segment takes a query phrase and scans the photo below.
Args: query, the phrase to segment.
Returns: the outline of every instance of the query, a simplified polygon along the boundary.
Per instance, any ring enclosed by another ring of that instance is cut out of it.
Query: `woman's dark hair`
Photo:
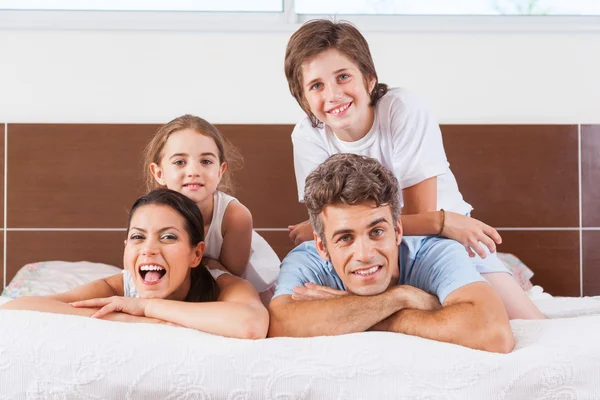
[[[204,227],[202,215],[196,204],[190,199],[184,195],[175,191],[164,188],[158,188],[137,199],[134,203],[129,214],[127,229],[129,231],[132,217],[138,208],[147,205],[162,205],[170,207],[181,215],[186,221],[185,227],[189,237],[191,246],[195,246],[204,240]],[[219,289],[215,280],[207,269],[201,264],[191,270],[191,286],[185,301],[190,302],[205,302],[216,301],[219,294]]]

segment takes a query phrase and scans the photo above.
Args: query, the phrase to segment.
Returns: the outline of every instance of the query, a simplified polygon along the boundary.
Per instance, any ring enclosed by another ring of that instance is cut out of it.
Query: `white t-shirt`
[[[376,159],[392,172],[398,180],[401,189],[407,188],[432,177],[437,177],[437,208],[463,214],[469,213],[472,207],[464,201],[458,189],[456,180],[450,169],[445,153],[439,126],[433,114],[422,100],[413,93],[401,88],[392,88],[380,99],[375,107],[374,122],[369,132],[360,140],[353,142],[346,142],[339,139],[328,126],[313,128],[309,119],[305,118],[295,126],[292,136],[295,170],[299,200],[303,201],[306,176],[331,155],[341,153],[351,153],[370,157]]]

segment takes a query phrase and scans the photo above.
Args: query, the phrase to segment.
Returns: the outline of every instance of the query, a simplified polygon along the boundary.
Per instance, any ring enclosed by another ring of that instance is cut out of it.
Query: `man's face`
[[[392,220],[391,210],[388,205],[377,207],[373,201],[358,205],[337,204],[325,206],[320,216],[324,226],[325,243],[315,234],[316,247],[322,257],[331,261],[335,270],[342,280],[349,292],[359,295],[376,295],[385,291],[392,283],[396,283],[399,277],[398,256],[398,248],[402,235],[400,222]]]

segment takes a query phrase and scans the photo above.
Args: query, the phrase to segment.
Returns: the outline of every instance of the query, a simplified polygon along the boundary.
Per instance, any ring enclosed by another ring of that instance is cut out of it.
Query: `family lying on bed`
[[[289,227],[291,240],[298,246],[283,260],[275,291],[259,292],[242,277],[252,250],[252,218],[249,210],[227,192],[230,185],[229,163],[235,159],[235,150],[214,126],[199,117],[184,115],[161,127],[145,151],[145,172],[150,192],[136,201],[130,211],[124,255],[124,272],[54,296],[20,298],[3,305],[3,309],[28,309],[131,322],[166,323],[235,338],[334,335],[372,330],[398,332],[495,352],[510,352],[515,344],[508,319],[545,318],[495,255],[496,244],[502,240],[493,228],[469,216],[473,207],[464,201],[448,165],[437,120],[420,99],[408,91],[379,83],[367,42],[357,29],[348,23],[317,20],[305,24],[290,38],[285,55],[285,72],[291,93],[308,116],[292,132],[295,170],[299,196],[307,208],[310,220]]]

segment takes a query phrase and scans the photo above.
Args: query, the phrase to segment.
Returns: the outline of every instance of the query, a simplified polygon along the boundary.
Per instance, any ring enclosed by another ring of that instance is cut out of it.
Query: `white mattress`
[[[366,333],[306,339],[279,338],[256,341],[228,339],[182,328],[145,324],[117,323],[78,317],[23,311],[0,311],[0,399],[198,399],[373,399],[394,398],[429,399],[600,399],[600,298],[537,298],[536,302],[544,312],[556,318],[544,321],[512,321],[512,327],[516,337],[516,349],[509,355],[493,354],[409,336],[390,333]]]

